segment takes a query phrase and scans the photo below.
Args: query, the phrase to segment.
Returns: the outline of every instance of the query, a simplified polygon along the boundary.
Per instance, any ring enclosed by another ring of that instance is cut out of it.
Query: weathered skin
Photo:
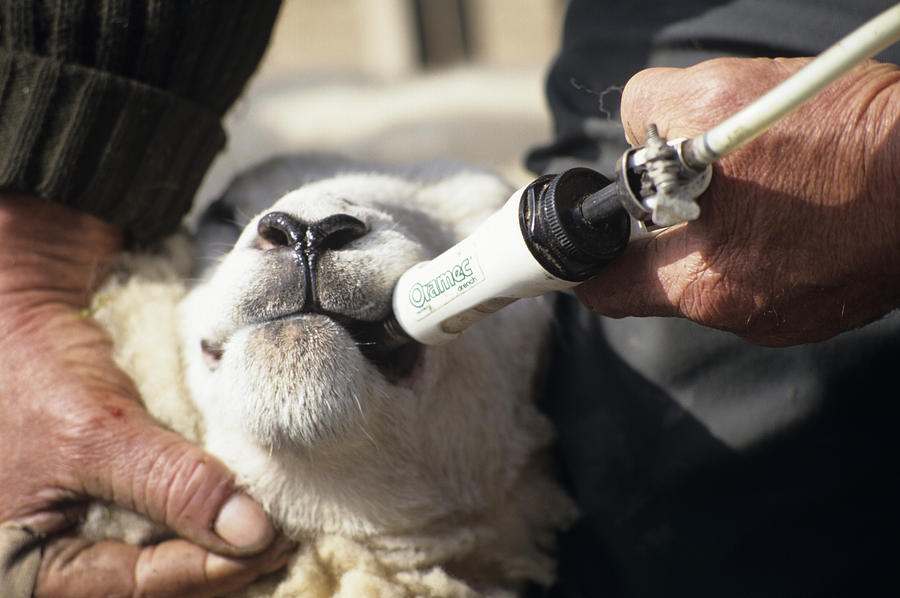
[[[895,199],[900,180],[896,166],[900,150],[900,70],[894,65],[869,62],[848,73],[811,101],[754,141],[716,163],[711,186],[701,200],[702,215],[697,221],[667,230],[654,239],[632,245],[621,258],[576,291],[590,309],[611,316],[678,316],[734,333],[756,344],[779,346],[822,340],[871,321],[900,305],[900,209]],[[622,115],[629,142],[641,143],[648,123],[655,122],[667,138],[691,137],[711,128],[806,64],[807,59],[715,59],[687,69],[650,69],[635,75],[623,91]]]
[[[113,363],[110,338],[81,312],[88,307],[92,290],[102,281],[105,266],[120,248],[120,233],[99,220],[35,198],[0,194],[0,410],[0,521],[14,521],[50,538],[44,543],[44,555],[34,595],[70,597],[107,595],[208,596],[239,587],[285,563],[290,543],[278,540],[261,511],[244,497],[232,504],[230,516],[216,521],[220,508],[236,493],[232,474],[219,462],[194,445],[159,427],[142,407],[131,380]],[[108,499],[171,527],[183,538],[144,548],[112,542],[93,544],[65,534],[82,513],[88,498]],[[225,542],[216,531],[235,543]]]

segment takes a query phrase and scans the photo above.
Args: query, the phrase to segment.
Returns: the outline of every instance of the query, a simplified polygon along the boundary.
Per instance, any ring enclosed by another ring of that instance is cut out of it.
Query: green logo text
[[[473,272],[470,264],[471,258],[467,257],[435,278],[422,283],[416,283],[411,286],[408,297],[411,304],[416,308],[420,308],[447,291],[458,286],[472,276]]]

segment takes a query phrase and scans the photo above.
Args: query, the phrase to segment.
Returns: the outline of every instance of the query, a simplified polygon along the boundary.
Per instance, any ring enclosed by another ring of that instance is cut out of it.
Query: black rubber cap
[[[580,282],[594,276],[610,261],[624,250],[629,240],[631,225],[629,216],[618,197],[615,184],[598,172],[587,168],[574,168],[558,175],[542,177],[526,188],[520,203],[519,218],[523,236],[532,254],[545,270],[558,278],[574,282]],[[582,210],[583,204],[589,207],[587,216]]]

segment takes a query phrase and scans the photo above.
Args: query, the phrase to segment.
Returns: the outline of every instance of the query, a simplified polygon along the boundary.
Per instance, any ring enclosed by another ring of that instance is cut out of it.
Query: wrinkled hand
[[[48,536],[34,596],[74,597],[124,596],[207,596],[242,587],[260,575],[283,566],[290,552],[290,543],[278,538],[259,506],[237,491],[225,466],[171,432],[159,428],[141,406],[132,382],[112,361],[110,341],[98,327],[78,313],[88,305],[91,290],[100,282],[104,263],[119,249],[119,235],[111,226],[58,205],[30,198],[0,194],[0,473],[0,521],[15,521]],[[180,538],[144,548],[108,542],[92,545],[66,533],[81,514],[89,496],[112,501],[169,526]]]
[[[812,101],[749,144],[716,163],[711,186],[701,198],[701,219],[665,231],[654,239],[635,243],[603,272],[576,290],[580,299],[594,311],[613,316],[679,316],[734,333],[754,343],[777,346],[822,340],[873,320],[900,305],[900,119],[900,73],[895,66],[868,62],[840,79]],[[803,66],[807,59],[717,59],[686,69],[649,69],[634,76],[623,91],[622,116],[629,142],[642,143],[648,123],[655,122],[666,138],[692,137],[711,128]]]

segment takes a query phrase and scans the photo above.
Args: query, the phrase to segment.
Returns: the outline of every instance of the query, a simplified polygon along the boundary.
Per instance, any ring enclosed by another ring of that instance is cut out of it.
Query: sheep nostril
[[[261,239],[269,245],[263,248],[271,249],[282,247],[290,247],[304,242],[307,234],[307,226],[287,213],[281,212],[271,212],[264,215],[260,220],[257,227],[257,231]]]
[[[340,249],[368,232],[367,226],[357,218],[343,213],[334,214],[315,222],[305,223],[284,212],[270,212],[261,218],[257,227],[259,238],[258,247],[262,249],[275,249],[283,247],[292,247],[301,251],[314,252],[321,250],[329,250]]]
[[[311,249],[339,249],[366,234],[368,230],[366,224],[349,214],[334,214],[314,223],[310,224],[306,233],[308,246]]]

